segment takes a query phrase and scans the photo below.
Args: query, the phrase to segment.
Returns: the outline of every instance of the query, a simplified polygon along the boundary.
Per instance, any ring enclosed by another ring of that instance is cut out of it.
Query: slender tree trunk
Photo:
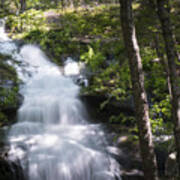
[[[58,6],[58,0],[54,0],[56,7]]]
[[[147,99],[144,87],[144,76],[142,68],[142,64],[140,55],[139,48],[136,37],[135,28],[133,20],[132,4],[132,0],[119,0],[121,5],[121,20],[124,40],[127,51],[129,62],[130,69],[131,73],[131,79],[133,88],[135,107],[136,116],[138,127],[139,133],[140,147],[143,164],[145,180],[156,180],[158,179],[157,174],[157,168],[155,155],[154,151],[154,147],[152,139],[152,135],[149,117],[149,112]]]
[[[65,2],[64,1],[66,0],[61,0],[62,11],[63,9],[64,11],[65,6]]]
[[[158,15],[161,23],[166,50],[168,61],[169,70],[170,76],[171,85],[172,97],[172,116],[174,123],[174,132],[175,140],[177,155],[178,171],[180,177],[180,88],[178,82],[178,78],[176,70],[176,61],[178,60],[177,53],[175,46],[175,42],[173,37],[172,28],[170,20],[170,16],[169,1],[167,0],[157,0],[157,3]]]
[[[5,0],[1,0],[1,4],[0,6],[3,10],[4,6]]]
[[[20,0],[20,13],[23,13],[25,11],[26,7],[26,0]]]
[[[169,94],[172,99],[171,85],[170,76],[168,65],[167,59],[165,58],[163,53],[162,51],[162,47],[160,45],[159,34],[157,31],[155,34],[155,47],[157,55],[160,60],[160,62],[163,67],[166,74],[167,83],[168,87]]]
[[[168,91],[169,91],[170,98],[172,98],[171,83],[170,78],[170,74],[167,60],[166,59],[164,56],[164,53],[162,51],[163,48],[161,47],[160,42],[160,34],[161,33],[157,32],[155,34],[155,46],[157,55],[160,60],[160,62],[162,65],[166,74],[167,83],[168,87]],[[156,6],[156,0],[149,0],[149,4],[152,10],[152,11],[157,9]],[[160,26],[156,25],[156,29],[159,29],[159,27]]]

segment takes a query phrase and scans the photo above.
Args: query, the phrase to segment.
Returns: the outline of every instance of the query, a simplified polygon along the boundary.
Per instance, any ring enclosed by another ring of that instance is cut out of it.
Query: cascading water
[[[66,75],[71,75],[70,71],[77,73],[78,70],[73,69],[73,63],[67,65],[64,69],[64,73],[60,72],[60,70],[57,66],[50,62],[40,49],[33,45],[26,45],[21,48],[19,55],[17,52],[7,51],[11,54],[15,52],[17,60],[22,63],[24,68],[16,67],[19,74],[19,78],[23,80],[24,83],[21,88],[20,92],[24,97],[24,101],[18,112],[18,122],[11,127],[8,138],[11,145],[9,156],[11,160],[20,160],[20,161],[28,180],[120,180],[120,172],[118,163],[112,158],[108,154],[106,150],[106,142],[104,137],[104,133],[101,129],[100,125],[93,125],[88,123],[86,110],[78,97],[80,87],[74,83],[71,77]],[[12,46],[11,42],[8,46]],[[78,64],[74,64],[76,68]]]
[[[5,20],[4,19],[0,19],[0,41],[5,41],[10,40],[5,32]]]

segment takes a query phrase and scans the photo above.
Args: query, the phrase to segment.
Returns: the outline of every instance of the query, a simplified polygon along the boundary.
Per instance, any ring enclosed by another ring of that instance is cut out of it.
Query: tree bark
[[[175,42],[173,36],[172,28],[170,20],[170,13],[169,4],[169,0],[157,0],[157,6],[158,14],[161,24],[163,35],[165,43],[166,52],[168,60],[168,64],[170,76],[171,85],[172,97],[171,104],[172,102],[172,116],[174,123],[174,131],[175,141],[177,154],[178,172],[180,177],[180,88],[178,82],[178,78],[176,68],[176,61],[178,60],[177,53],[175,46]]]
[[[1,0],[1,4],[0,6],[3,10],[4,6],[5,0]]]
[[[156,32],[155,35],[155,47],[157,55],[160,60],[160,62],[162,66],[163,67],[166,74],[167,83],[168,87],[168,91],[169,91],[170,98],[172,98],[171,86],[170,75],[168,65],[167,58],[164,57],[164,53],[162,51],[162,47],[160,46],[159,33],[160,32]]]
[[[139,134],[140,147],[142,160],[143,161],[144,175],[146,180],[156,180],[158,179],[157,172],[156,157],[155,159],[154,147],[152,139],[152,135],[149,117],[149,112],[147,99],[146,94],[144,87],[144,76],[142,66],[141,58],[139,50],[139,48],[136,37],[135,28],[133,19],[132,4],[132,0],[119,0],[119,1],[121,5],[121,21],[124,41],[129,61],[129,65],[131,73],[131,78],[133,89],[134,100],[135,106],[135,110],[138,128]]]
[[[58,6],[58,0],[54,0],[56,7]]]
[[[23,13],[26,9],[26,0],[20,0],[20,13]]]

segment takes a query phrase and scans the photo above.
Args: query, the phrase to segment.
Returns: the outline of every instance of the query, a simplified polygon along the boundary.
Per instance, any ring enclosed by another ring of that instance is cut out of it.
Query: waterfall
[[[0,41],[5,41],[10,40],[5,32],[5,20],[4,19],[0,19]]]
[[[39,47],[32,45],[26,45],[21,48],[20,52],[10,46],[16,47],[14,43],[8,43],[7,48],[1,44],[7,44],[7,42],[1,42],[0,46],[4,48],[0,53],[5,52],[10,54],[15,53],[13,57],[21,63],[21,66],[16,66],[19,77],[23,82],[20,89],[20,93],[24,96],[24,101],[18,112],[18,122],[11,126],[8,137],[11,147],[9,154],[9,158],[14,161],[18,160],[21,164],[28,180],[121,180],[118,162],[107,153],[107,144],[104,133],[100,125],[96,124],[90,124],[88,121],[86,109],[78,97],[80,88],[79,86],[75,84],[71,76],[75,74],[79,73],[78,66],[74,61],[65,62],[64,72],[61,72],[60,68],[51,62],[41,50]]]

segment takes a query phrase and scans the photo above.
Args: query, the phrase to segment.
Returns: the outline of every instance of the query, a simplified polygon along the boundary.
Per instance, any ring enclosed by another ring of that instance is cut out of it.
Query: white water
[[[5,32],[5,20],[4,19],[0,19],[0,41],[6,41],[10,40]]]
[[[17,60],[22,62],[24,68],[18,66],[16,67],[20,78],[25,82],[20,91],[24,97],[24,101],[18,112],[18,122],[12,126],[8,138],[11,145],[11,149],[9,155],[12,160],[16,160],[19,159],[28,178],[28,180],[121,180],[119,166],[116,161],[109,156],[106,149],[107,145],[104,132],[101,129],[100,125],[93,125],[88,123],[86,110],[78,97],[79,92],[79,88],[68,75],[77,74],[79,71],[75,62],[66,63],[65,70],[65,75],[62,75],[59,68],[48,60],[48,59],[38,47],[31,45],[25,45],[21,50],[19,54],[14,50],[16,52],[9,51],[12,47],[5,48],[1,53],[6,50],[6,54],[16,54]],[[15,46],[12,42],[7,46]],[[4,41],[0,46],[4,47],[2,44],[8,44]]]

